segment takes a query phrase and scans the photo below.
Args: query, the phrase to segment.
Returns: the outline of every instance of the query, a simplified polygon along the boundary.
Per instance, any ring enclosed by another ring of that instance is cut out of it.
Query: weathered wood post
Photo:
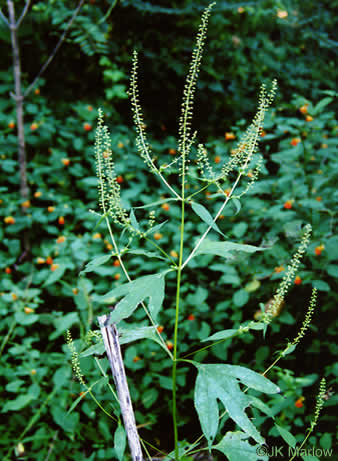
[[[97,316],[107,356],[111,367],[112,373],[118,396],[125,429],[127,434],[130,449],[133,461],[142,461],[143,459],[139,436],[137,431],[135,418],[126,377],[123,360],[120,347],[117,328],[116,328],[115,324],[109,324],[110,315],[103,315],[98,317]]]

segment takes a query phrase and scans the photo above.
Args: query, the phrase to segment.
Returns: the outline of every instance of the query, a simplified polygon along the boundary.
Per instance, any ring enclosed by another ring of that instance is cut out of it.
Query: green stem
[[[12,334],[16,325],[16,321],[14,319],[11,325],[7,335],[4,338],[1,345],[0,350],[0,357],[1,357],[3,350],[10,338],[10,337]]]
[[[175,444],[175,460],[178,460],[178,439],[177,416],[177,397],[176,393],[177,381],[177,350],[178,328],[179,317],[180,297],[180,291],[183,256],[184,233],[185,205],[185,201],[184,197],[185,191],[185,166],[184,157],[183,155],[182,168],[182,190],[181,194],[182,198],[181,205],[181,217],[180,236],[180,240],[179,261],[177,273],[176,302],[175,324],[174,331],[174,349],[173,358],[172,381],[172,386],[173,408],[172,406],[173,418],[174,438]]]

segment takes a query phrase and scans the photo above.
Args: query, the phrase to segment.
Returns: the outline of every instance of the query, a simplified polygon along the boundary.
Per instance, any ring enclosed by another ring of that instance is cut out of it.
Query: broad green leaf
[[[228,432],[218,444],[211,447],[223,453],[227,457],[228,461],[257,461],[258,459],[263,461],[267,461],[269,457],[263,454],[265,452],[262,450],[262,455],[259,454],[259,445],[251,446],[246,440],[248,439],[248,435],[240,431],[235,432]]]
[[[119,424],[115,432],[114,437],[114,447],[118,460],[121,461],[123,460],[123,457],[126,446],[126,436],[125,431],[122,425],[120,424]]]
[[[313,280],[312,283],[313,287],[319,290],[320,291],[325,291],[329,292],[330,291],[330,287],[328,283],[322,280]]]
[[[127,253],[130,254],[140,255],[145,256],[151,258],[155,258],[165,260],[167,259],[163,257],[157,253],[140,249],[136,249],[134,250],[128,250]]]
[[[287,430],[284,428],[280,426],[275,423],[275,426],[281,436],[288,445],[294,448],[296,445],[297,441],[293,435]]]
[[[58,424],[64,431],[69,432],[74,432],[78,424],[79,420],[79,414],[77,413],[68,414],[64,409],[57,405],[53,405],[51,412],[54,420],[56,424]]]
[[[54,322],[53,322],[56,329],[57,330],[50,334],[49,339],[52,340],[56,338],[61,335],[64,331],[68,330],[73,324],[78,323],[79,323],[79,319],[78,314],[77,312],[73,312],[68,314],[67,314],[57,318],[55,318]]]
[[[2,413],[9,411],[16,411],[20,410],[28,405],[31,401],[35,399],[36,398],[32,395],[28,394],[24,394],[19,396],[14,400],[7,401],[4,405],[2,409]]]
[[[239,385],[238,381],[250,388],[266,393],[276,393],[280,391],[278,387],[262,375],[244,367],[229,365],[204,365],[193,362],[198,370],[198,375],[196,380],[194,401],[196,409],[199,417],[202,429],[210,447],[217,433],[219,417],[219,412],[217,398],[221,401],[226,409],[231,419],[238,424],[245,433],[259,443],[264,443],[264,440],[244,411],[252,402],[252,398],[248,395],[243,393]]]
[[[148,298],[149,298],[149,311],[155,321],[158,313],[162,305],[164,297],[164,292],[165,284],[164,279],[165,275],[168,271],[161,273],[145,276],[117,287],[101,298],[101,302],[110,303],[115,302],[117,298],[124,296],[122,300],[117,304],[110,316],[110,323],[117,323],[130,316],[141,302]]]
[[[124,329],[126,328],[119,328],[119,340],[120,344],[125,344],[142,339],[151,339],[157,343],[162,344],[158,337],[154,327],[152,326],[144,326],[142,327]]]
[[[20,325],[30,325],[38,321],[39,319],[39,315],[33,313],[29,314],[24,313],[26,312],[21,312],[19,311],[14,314],[15,321]]]
[[[257,251],[262,251],[268,249],[245,244],[239,244],[231,242],[223,242],[213,241],[205,239],[197,250],[195,254],[212,254],[223,257],[229,260],[234,259],[234,253],[243,252],[249,253],[253,253]]]
[[[87,272],[91,272],[97,267],[104,264],[112,258],[112,254],[107,254],[109,255],[103,255],[96,257],[86,265],[84,269],[80,272],[80,276],[81,275]]]
[[[102,342],[95,344],[86,349],[82,352],[81,351],[80,357],[86,357],[92,355],[100,355],[104,354],[105,350],[104,343]]]
[[[52,284],[59,280],[63,275],[66,269],[66,266],[62,265],[59,266],[55,271],[50,274],[52,275],[50,275],[42,286],[47,286]]]
[[[212,217],[208,210],[202,205],[192,201],[191,206],[193,210],[202,220],[203,221],[214,230],[221,234],[223,237],[224,235],[219,228],[215,222],[214,222]]]
[[[231,338],[237,335],[238,335],[239,331],[238,329],[226,329],[228,330],[223,330],[216,333],[211,336],[207,337],[207,338],[202,340],[202,342],[209,341],[215,341],[227,339]]]
[[[248,292],[244,289],[239,289],[241,290],[236,291],[233,296],[233,301],[235,305],[235,306],[240,307],[244,306],[248,301],[249,300],[249,296]]]
[[[163,347],[164,347],[162,343],[159,339],[156,332],[154,327],[150,326],[142,326],[144,327],[127,328],[129,329],[119,327],[118,331],[119,333],[119,341],[120,345],[125,344],[142,339],[150,339],[156,342]],[[101,355],[105,353],[105,348],[103,342],[98,343],[93,345],[83,351],[80,355],[80,357],[84,357],[92,355]]]
[[[319,113],[329,104],[333,101],[333,98],[329,97],[327,97],[318,102],[312,111],[313,115],[317,115]]]

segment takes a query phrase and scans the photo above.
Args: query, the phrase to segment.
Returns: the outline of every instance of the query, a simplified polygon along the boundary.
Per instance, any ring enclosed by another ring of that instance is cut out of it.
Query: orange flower
[[[11,274],[12,270],[10,267],[6,267],[5,269],[5,273],[7,274]]]
[[[252,178],[253,176],[253,174],[251,170],[247,173],[247,177]]]
[[[78,293],[78,289],[76,288],[72,288],[72,291],[74,295],[77,295]]]
[[[277,266],[279,267],[275,267],[274,270],[276,273],[279,273],[285,270],[283,266]]]
[[[303,401],[306,399],[302,396],[298,398],[295,403],[295,407],[300,408],[302,408],[304,406]]]
[[[124,146],[125,145],[121,142],[120,141],[117,145],[118,148],[123,148]]]
[[[19,298],[18,297],[15,293],[11,293],[11,296],[14,302],[15,301]]]
[[[106,249],[110,251],[111,250],[113,249],[113,245],[109,243],[107,244],[106,245]]]
[[[302,283],[302,280],[300,276],[296,276],[294,282],[294,284],[299,285]]]
[[[314,199],[319,202],[322,201],[322,197],[320,196],[318,196]]]
[[[100,233],[96,233],[93,235],[93,239],[101,239],[102,237]]]
[[[15,221],[14,217],[10,216],[8,216],[4,218],[4,222],[7,224],[11,225],[15,223]]]
[[[169,150],[169,154],[171,155],[175,155],[177,151],[175,151],[177,150],[172,148],[170,149]]]
[[[62,158],[61,161],[62,162],[64,166],[68,166],[70,163],[70,159],[68,158]]]
[[[168,349],[171,350],[174,348],[174,344],[170,341],[167,341],[166,344]]]
[[[119,273],[117,273],[114,275],[114,279],[116,280],[119,280],[121,276]]]
[[[291,145],[293,146],[297,146],[301,141],[301,139],[299,138],[293,138],[290,142]]]
[[[25,307],[24,310],[25,313],[28,314],[35,312],[34,311],[34,309],[27,307]]]
[[[46,262],[44,258],[40,257],[38,257],[36,261],[38,265],[39,264],[44,264]]]
[[[165,203],[163,204],[162,204],[161,208],[166,211],[169,211],[170,207],[169,204]]]
[[[235,134],[231,132],[226,132],[225,135],[225,139],[226,141],[233,140],[236,138]]]
[[[142,359],[138,356],[136,356],[133,358],[133,362],[135,363],[141,360]]]
[[[322,243],[321,245],[317,246],[314,251],[317,256],[321,255],[322,251],[326,248],[325,247]]]
[[[120,262],[118,259],[114,260],[113,265],[113,266],[118,267],[120,266]]]
[[[59,265],[57,264],[52,264],[50,268],[52,272],[53,271],[54,271],[59,268]]]
[[[64,242],[65,242],[66,238],[67,237],[61,236],[60,236],[56,239],[56,243],[60,244]]]
[[[46,264],[52,265],[53,263],[53,259],[49,256],[47,257],[45,263],[46,261]]]
[[[86,131],[90,131],[92,128],[91,124],[87,122],[83,124],[83,129]]]
[[[227,189],[225,189],[224,192],[226,195],[227,196],[229,196],[231,191],[231,189],[229,188]]]
[[[328,148],[328,144],[324,143],[322,145],[321,143],[321,148],[325,149]]]
[[[221,157],[219,156],[215,156],[214,158],[214,162],[217,164],[221,162]]]
[[[55,208],[56,207],[50,206],[49,205],[47,209],[49,213],[50,213],[54,212]]]
[[[118,177],[117,175],[116,182],[120,184],[124,181],[124,180],[122,176],[120,174]]]
[[[87,110],[91,112],[93,109],[94,108],[90,105],[88,105],[87,108]]]
[[[40,89],[38,88],[36,88],[34,92],[36,94],[34,95],[39,95],[40,93]]]
[[[39,198],[42,194],[42,192],[41,191],[37,191],[34,193],[34,197],[37,198]]]
[[[21,204],[22,208],[29,208],[31,205],[30,200],[27,200]]]
[[[154,237],[155,240],[159,240],[164,236],[160,233],[156,233],[155,232]]]
[[[15,127],[15,122],[14,121],[10,121],[8,124],[8,126],[11,130],[12,129]]]
[[[196,320],[195,319],[195,318],[194,314],[188,314],[190,315],[186,318],[190,321]]]
[[[225,217],[225,215],[221,215],[223,214],[219,215],[219,218],[217,219],[223,220]]]
[[[162,333],[164,329],[165,328],[161,325],[157,327],[157,331],[160,333]]]
[[[36,375],[37,371],[34,369],[33,369],[29,372],[33,375]]]
[[[309,115],[307,115],[305,119],[307,121],[305,122],[309,122],[313,121],[313,117]]]
[[[237,12],[241,14],[245,12],[245,9],[242,7],[238,7],[237,10]]]
[[[65,221],[64,217],[62,216],[61,215],[58,219],[59,226],[60,225],[64,225]]]
[[[33,122],[30,126],[31,131],[35,131],[38,127],[38,124],[34,122],[34,124]]]
[[[284,19],[288,17],[288,12],[284,10],[280,10],[278,9],[277,13],[277,17],[281,19]]]
[[[301,106],[299,109],[300,112],[305,115],[306,113],[307,115],[308,107],[309,104],[304,104],[306,105]]]
[[[178,256],[178,254],[175,250],[171,250],[170,252],[170,256],[174,257],[175,258],[179,257]]]
[[[284,206],[285,209],[291,209],[292,207],[292,202],[293,201],[289,200],[285,202],[283,206]]]
[[[262,130],[260,134],[261,137],[265,137],[267,133],[265,132],[267,131]]]

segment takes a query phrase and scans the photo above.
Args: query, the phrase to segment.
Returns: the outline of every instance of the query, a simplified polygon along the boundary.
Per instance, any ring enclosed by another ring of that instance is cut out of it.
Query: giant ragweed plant
[[[265,441],[259,430],[246,412],[247,407],[254,406],[266,412],[263,402],[250,391],[254,390],[262,394],[274,394],[280,392],[279,387],[265,377],[271,366],[262,374],[245,367],[228,364],[204,364],[180,355],[178,345],[182,291],[182,271],[189,271],[189,262],[204,254],[222,257],[226,265],[241,254],[249,255],[261,251],[269,251],[265,247],[233,242],[226,239],[216,222],[230,201],[239,209],[240,201],[257,180],[263,162],[258,150],[265,115],[274,98],[277,84],[274,80],[269,91],[263,84],[260,92],[257,113],[229,157],[225,158],[219,169],[214,170],[209,158],[209,152],[202,142],[197,143],[198,133],[192,129],[194,100],[205,42],[209,16],[214,4],[210,4],[203,14],[184,89],[178,132],[178,142],[175,159],[169,164],[164,163],[160,166],[153,156],[147,137],[138,86],[138,54],[134,52],[129,94],[131,102],[136,132],[136,145],[141,158],[170,195],[169,199],[179,204],[180,210],[179,244],[174,257],[163,248],[152,233],[160,224],[156,225],[154,209],[150,213],[146,227],[139,222],[138,215],[141,207],[127,209],[122,205],[120,186],[117,180],[109,133],[100,110],[96,136],[95,150],[99,185],[99,201],[102,212],[101,219],[105,219],[113,250],[109,255],[97,258],[86,266],[84,273],[116,257],[128,281],[100,297],[100,302],[115,304],[108,321],[115,324],[121,336],[121,343],[127,343],[137,339],[147,338],[157,342],[165,351],[172,362],[172,414],[174,441],[174,448],[166,459],[182,459],[205,448],[205,441],[209,450],[216,450],[233,460],[234,449],[238,460],[256,459],[256,448]],[[305,226],[304,235],[269,308],[258,321],[246,322],[237,328],[219,331],[203,339],[212,345],[252,330],[265,331],[285,297],[309,242],[311,227]],[[178,429],[179,411],[179,398],[177,394],[177,371],[179,366],[188,364],[198,370],[194,394],[194,403],[203,433],[198,439],[180,446]],[[158,256],[168,263],[168,267],[159,273],[151,274],[132,280],[123,259],[134,238],[145,239],[145,246],[150,245],[158,252]],[[163,328],[158,327],[161,316],[161,310],[166,294],[166,275],[174,272],[176,279],[174,337],[173,345],[166,343],[162,336]],[[206,226],[206,230],[193,241],[185,241],[185,226],[192,210]],[[129,330],[125,321],[131,317],[139,305],[144,309],[149,320],[149,325]],[[310,303],[310,309],[300,332],[292,343],[279,355],[278,360],[295,348],[308,327],[315,304],[315,292]],[[197,199],[209,187],[214,191],[210,198],[221,199],[214,217]],[[239,428],[238,432],[228,432],[216,442],[220,425],[220,420],[225,414]],[[105,351],[101,342],[88,348],[85,355]],[[73,349],[73,365],[78,376],[82,376],[76,364],[77,357]],[[142,440],[143,447],[149,457],[148,449],[151,443]],[[187,185],[195,185],[194,192],[189,195]],[[170,179],[175,170],[178,176],[174,183]],[[130,236],[122,245],[121,234]],[[154,208],[161,202],[160,198],[149,206]],[[220,416],[219,401],[226,411]],[[249,445],[248,438],[256,443]],[[247,386],[243,392],[241,385]]]

